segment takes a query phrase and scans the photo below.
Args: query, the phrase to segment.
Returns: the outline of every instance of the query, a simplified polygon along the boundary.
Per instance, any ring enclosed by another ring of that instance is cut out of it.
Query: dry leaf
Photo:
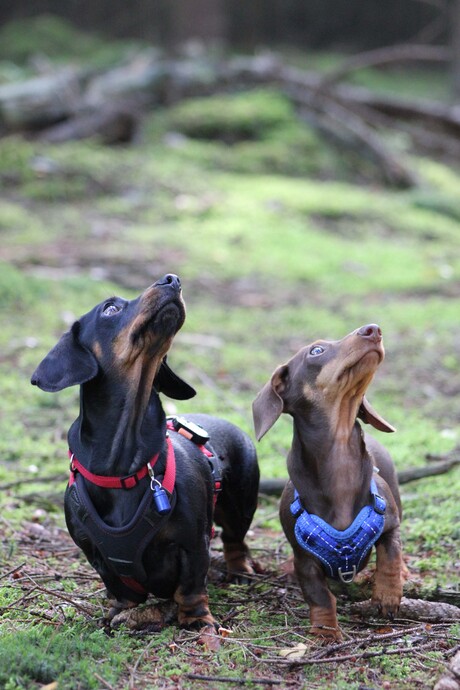
[[[292,648],[287,648],[279,650],[279,655],[285,658],[290,659],[298,659],[302,658],[305,654],[307,647],[304,643],[300,643]]]

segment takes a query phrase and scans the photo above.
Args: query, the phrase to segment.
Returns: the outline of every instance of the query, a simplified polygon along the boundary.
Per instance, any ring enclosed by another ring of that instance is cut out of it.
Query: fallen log
[[[101,143],[108,145],[131,142],[135,136],[139,120],[134,111],[117,107],[116,103],[111,107],[107,107],[100,110],[80,113],[65,121],[44,129],[39,136],[40,140],[52,143],[61,143],[66,141],[87,139],[95,137]]]
[[[7,131],[17,131],[26,129],[38,129],[68,118],[79,107],[82,95],[82,73],[76,69],[66,68],[53,73],[16,83],[0,85],[0,123]]]

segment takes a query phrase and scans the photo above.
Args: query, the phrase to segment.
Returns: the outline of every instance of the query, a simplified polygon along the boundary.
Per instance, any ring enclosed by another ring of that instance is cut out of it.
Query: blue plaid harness
[[[386,501],[378,494],[375,480],[371,479],[370,490],[372,498],[372,505],[366,506],[361,510],[351,525],[346,530],[338,531],[316,515],[308,513],[301,503],[297,489],[290,507],[292,515],[296,517],[295,534],[298,543],[303,548],[321,561],[329,577],[339,580],[347,584],[351,583],[359,570],[363,560],[383,532],[386,507]]]

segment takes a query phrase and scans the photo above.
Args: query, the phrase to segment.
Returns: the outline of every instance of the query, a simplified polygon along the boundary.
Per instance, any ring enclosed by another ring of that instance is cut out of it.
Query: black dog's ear
[[[174,399],[181,400],[186,400],[194,397],[196,393],[195,389],[188,384],[172,371],[166,362],[166,356],[162,362],[153,384],[157,392],[161,392]]]
[[[78,343],[73,329],[64,334],[39,365],[31,378],[31,383],[48,392],[56,392],[71,386],[84,383],[95,377],[98,371],[98,363],[93,354]]]

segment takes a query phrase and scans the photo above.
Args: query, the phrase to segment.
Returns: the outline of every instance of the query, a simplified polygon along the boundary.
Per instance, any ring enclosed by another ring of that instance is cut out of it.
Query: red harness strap
[[[123,477],[113,477],[102,475],[97,475],[87,470],[69,450],[70,466],[70,471],[69,486],[75,481],[75,473],[78,471],[86,479],[92,483],[103,488],[126,489],[130,489],[137,485],[142,478],[149,474],[149,467],[153,468],[159,457],[159,453],[152,457],[149,463],[140,469],[137,473]],[[176,467],[174,450],[169,436],[167,436],[167,452],[165,474],[161,485],[171,494],[174,489],[176,474]]]

